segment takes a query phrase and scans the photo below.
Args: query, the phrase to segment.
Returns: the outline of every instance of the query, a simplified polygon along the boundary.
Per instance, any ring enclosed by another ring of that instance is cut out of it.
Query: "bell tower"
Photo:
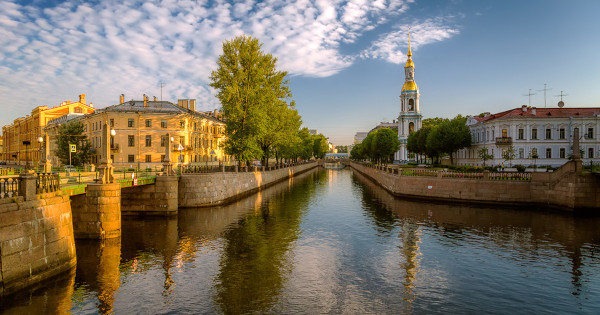
[[[400,97],[401,103],[401,110],[398,119],[398,135],[400,142],[400,148],[395,155],[395,160],[401,163],[406,163],[411,160],[415,160],[414,156],[409,158],[409,154],[406,148],[408,135],[412,132],[420,129],[422,124],[422,116],[420,112],[419,96],[420,96],[417,84],[415,82],[414,64],[412,59],[412,55],[410,39],[410,31],[409,29],[407,60],[404,68],[405,82],[402,88]]]

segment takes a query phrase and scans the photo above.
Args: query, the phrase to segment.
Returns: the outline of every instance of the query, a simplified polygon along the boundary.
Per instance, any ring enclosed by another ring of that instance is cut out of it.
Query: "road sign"
[[[75,153],[76,151],[76,144],[70,144],[70,152]]]
[[[215,151],[213,150],[211,150],[210,153],[210,155],[216,155]]]
[[[134,178],[133,181],[133,186],[137,186],[138,184],[138,178]]]
[[[180,143],[178,149],[179,151],[183,151],[184,149],[184,148]]]

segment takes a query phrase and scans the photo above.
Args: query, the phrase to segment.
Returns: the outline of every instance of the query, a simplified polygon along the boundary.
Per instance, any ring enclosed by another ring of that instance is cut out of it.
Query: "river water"
[[[453,313],[571,313],[600,314],[600,219],[523,209],[504,209],[428,203],[396,199],[353,170],[321,170],[308,172],[230,205],[210,208],[182,209],[175,218],[124,218],[122,238],[106,241],[77,241],[77,269],[34,290],[22,292],[0,301],[0,312],[8,314],[57,313],[115,313],[119,314],[192,313],[360,314]]]

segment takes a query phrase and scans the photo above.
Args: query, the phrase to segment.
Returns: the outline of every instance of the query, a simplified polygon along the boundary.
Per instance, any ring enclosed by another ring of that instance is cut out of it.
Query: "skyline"
[[[501,2],[461,1],[442,2],[422,1],[297,1],[291,5],[276,0],[265,2],[246,1],[230,5],[222,1],[190,4],[182,1],[125,2],[105,1],[91,4],[65,1],[52,3],[34,1],[0,1],[0,107],[5,114],[0,120],[0,124],[7,125],[18,117],[28,115],[34,107],[45,105],[52,107],[66,100],[74,100],[83,92],[97,109],[116,104],[121,93],[127,99],[141,99],[142,94],[160,97],[160,82],[164,82],[163,99],[175,102],[179,98],[196,98],[198,110],[212,110],[218,107],[214,90],[208,86],[210,71],[215,69],[223,41],[244,34],[257,37],[263,45],[263,50],[279,58],[277,69],[289,72],[290,87],[304,126],[317,129],[337,145],[348,145],[357,131],[368,131],[382,121],[396,119],[400,109],[399,95],[403,82],[409,26],[415,66],[415,80],[421,92],[421,111],[424,118],[500,112],[528,103],[528,90],[533,89],[532,106],[544,107],[542,88],[548,83],[547,107],[555,107],[561,90],[566,92],[566,107],[600,107],[598,91],[600,67],[595,56],[600,44],[593,40],[600,29],[595,13],[600,12],[600,2],[582,1],[576,6],[558,1]]]

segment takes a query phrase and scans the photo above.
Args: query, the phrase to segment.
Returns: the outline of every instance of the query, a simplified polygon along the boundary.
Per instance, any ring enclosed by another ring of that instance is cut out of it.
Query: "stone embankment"
[[[432,200],[472,203],[525,206],[532,206],[542,208],[556,208],[569,211],[588,212],[600,214],[600,178],[589,173],[582,173],[581,161],[570,161],[553,173],[532,173],[530,180],[493,180],[486,173],[470,178],[455,178],[439,176],[406,176],[398,173],[397,169],[376,166],[350,161],[348,165],[377,183],[392,194],[403,197]]]
[[[0,199],[0,296],[8,294],[64,272],[71,270],[76,264],[76,257],[70,201],[68,196],[64,196],[59,192],[52,192],[27,198],[22,196]]]
[[[179,207],[201,207],[218,205],[230,202],[257,191],[278,182],[302,173],[319,166],[319,162],[315,161],[306,163],[294,164],[290,166],[263,171],[243,172],[224,172],[197,174],[183,174],[180,179],[178,189],[178,201]]]

